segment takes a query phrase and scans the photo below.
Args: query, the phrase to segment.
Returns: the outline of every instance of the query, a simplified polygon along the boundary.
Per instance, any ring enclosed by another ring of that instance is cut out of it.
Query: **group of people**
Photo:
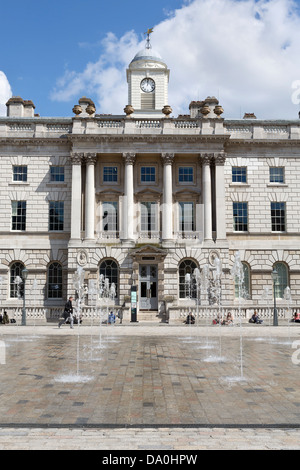
[[[233,316],[231,312],[228,312],[225,318],[220,318],[219,315],[213,320],[213,324],[216,325],[216,324],[223,325],[232,325],[233,323]],[[264,321],[260,319],[256,310],[255,310],[249,321],[249,323],[253,323],[260,324]],[[189,324],[194,324],[195,322],[195,317],[191,314],[193,313],[189,312],[184,323]],[[300,314],[298,314],[298,320],[294,320],[294,321],[298,321],[300,324]]]
[[[73,302],[73,298],[71,295],[65,305],[63,314],[61,319],[58,324],[59,329],[63,324],[70,324],[70,328],[73,329],[74,325],[74,324],[78,324],[78,320],[82,324],[82,316],[79,316],[79,320],[77,315],[75,313],[74,315],[74,310],[72,302]],[[108,323],[113,325],[116,321],[116,317],[112,310],[109,314],[108,319]],[[120,317],[120,322],[122,322],[122,316],[118,315],[119,319]]]
[[[233,323],[233,317],[231,313],[232,312],[228,312],[225,318],[221,318],[220,320],[219,314],[213,321],[213,324],[228,325],[232,325]]]

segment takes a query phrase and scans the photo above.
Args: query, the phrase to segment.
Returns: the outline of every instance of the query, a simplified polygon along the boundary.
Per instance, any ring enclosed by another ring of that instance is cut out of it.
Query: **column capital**
[[[130,164],[133,165],[135,163],[136,155],[134,152],[124,152],[122,155],[124,159],[126,164]]]
[[[75,153],[71,153],[70,156],[72,165],[81,165],[82,162],[84,157],[84,153],[74,152]]]
[[[215,153],[214,156],[215,165],[219,165],[221,166],[225,164],[226,158],[226,153],[222,152],[218,153]]]
[[[95,152],[87,152],[89,153],[85,153],[84,156],[86,163],[90,164],[95,165],[97,160],[97,153]]]
[[[203,166],[204,165],[210,165],[212,163],[214,156],[214,154],[212,153],[201,153],[200,156],[200,160]]]
[[[173,164],[174,158],[174,153],[162,153],[161,155],[161,159],[164,165],[169,164]]]

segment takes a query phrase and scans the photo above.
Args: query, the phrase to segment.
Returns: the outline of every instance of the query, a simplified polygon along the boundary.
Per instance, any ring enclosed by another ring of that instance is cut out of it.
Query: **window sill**
[[[235,188],[238,187],[246,188],[250,187],[250,184],[249,183],[235,182],[231,182],[229,185],[229,187]]]

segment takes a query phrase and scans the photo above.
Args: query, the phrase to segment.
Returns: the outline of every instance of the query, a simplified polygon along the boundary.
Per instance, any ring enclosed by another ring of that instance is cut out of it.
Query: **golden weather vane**
[[[150,39],[150,34],[153,33],[153,28],[151,28],[146,30],[148,31],[143,34],[147,34],[147,41],[146,48],[149,49],[151,48]]]

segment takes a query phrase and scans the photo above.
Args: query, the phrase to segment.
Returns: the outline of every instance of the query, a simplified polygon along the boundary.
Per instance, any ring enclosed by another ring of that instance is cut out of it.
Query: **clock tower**
[[[167,113],[162,111],[168,104],[168,92],[169,70],[161,57],[157,52],[153,50],[150,41],[150,35],[152,29],[147,31],[147,39],[145,47],[137,53],[129,65],[127,71],[128,93],[128,103],[134,110],[130,117],[153,118],[160,118],[165,117]]]

